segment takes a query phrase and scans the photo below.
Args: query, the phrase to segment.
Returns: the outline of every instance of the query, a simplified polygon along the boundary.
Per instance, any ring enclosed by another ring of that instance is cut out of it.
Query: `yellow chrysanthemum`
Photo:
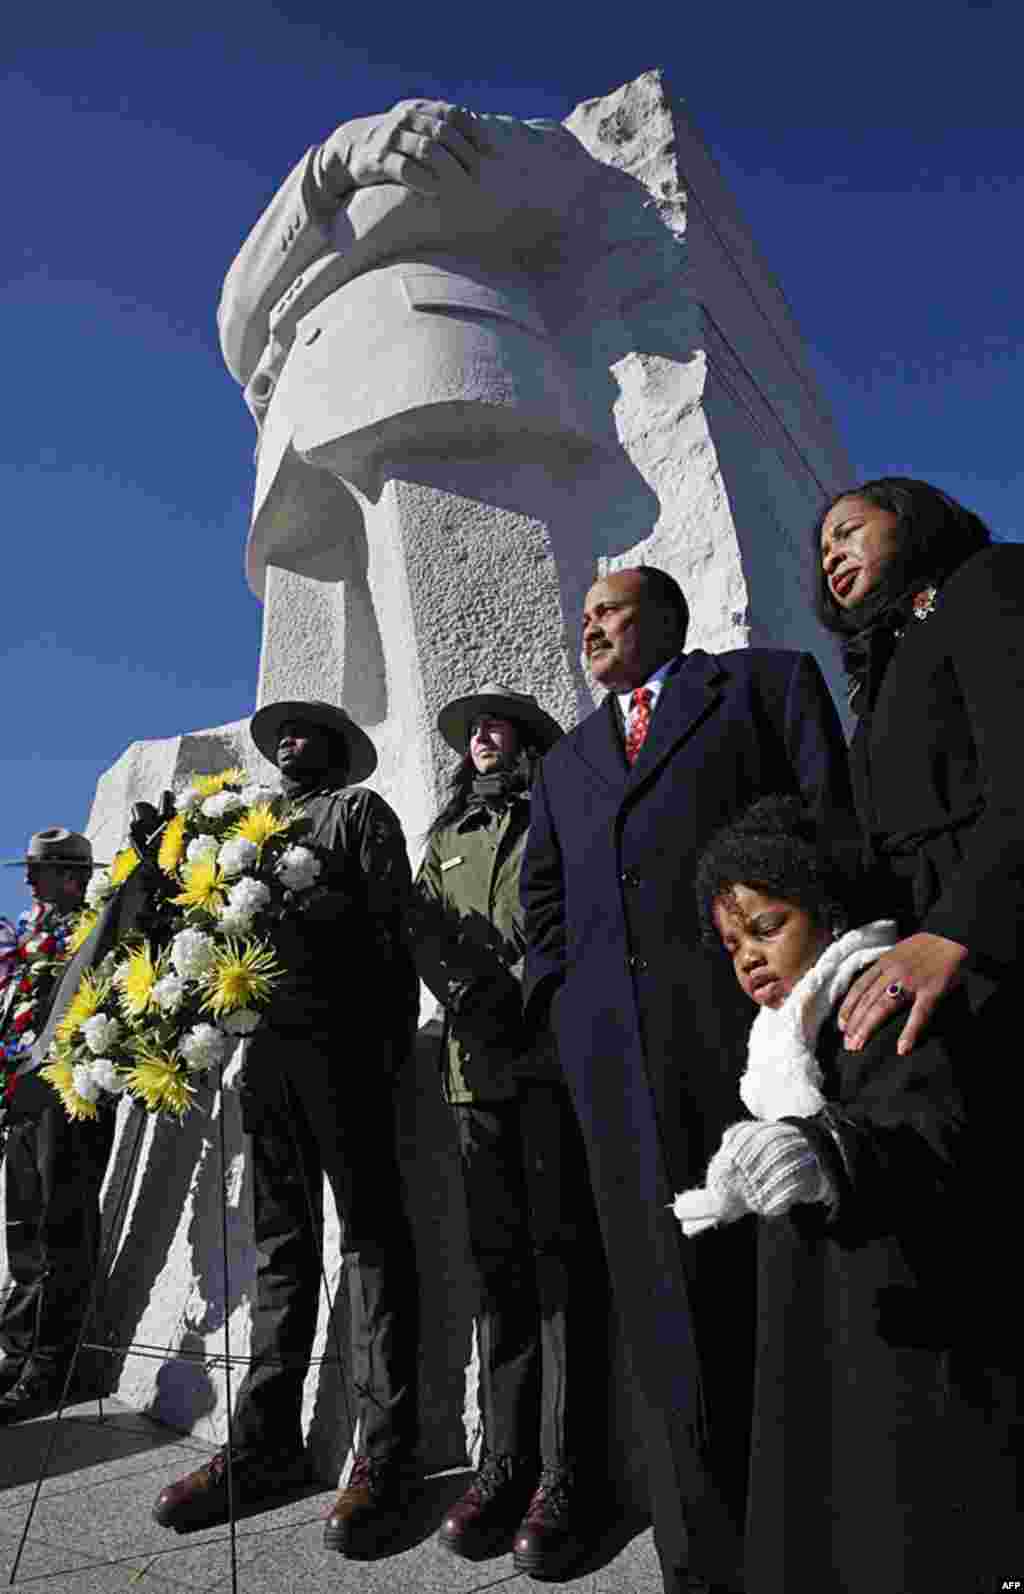
[[[134,847],[129,845],[116,853],[109,870],[110,878],[113,886],[117,886],[124,882],[132,873],[138,865],[139,859]]]
[[[197,909],[214,918],[226,902],[228,886],[222,873],[217,865],[215,857],[205,856],[197,859],[185,868],[182,874],[184,889],[182,893],[172,899],[173,903],[188,909]]]
[[[158,855],[158,863],[161,870],[169,876],[173,876],[185,852],[185,814],[176,814],[167,824],[161,839]]]
[[[73,956],[80,948],[88,938],[97,923],[99,913],[90,909],[83,909],[76,918],[67,942],[68,955]]]
[[[131,1095],[142,1102],[149,1112],[173,1114],[180,1119],[190,1107],[194,1092],[183,1069],[174,1055],[153,1045],[139,1048],[135,1054],[135,1064],[127,1074],[126,1088]]]
[[[59,1096],[67,1114],[73,1121],[94,1119],[98,1117],[97,1104],[82,1097],[74,1086],[72,1063],[63,1058],[40,1068],[40,1074],[55,1090]]]
[[[119,1003],[127,1017],[139,1018],[150,1008],[153,988],[160,976],[161,971],[159,959],[154,960],[148,943],[131,951],[125,960],[119,964],[113,976],[119,995]]]
[[[202,1007],[217,1017],[242,1008],[251,1008],[265,1003],[281,971],[271,947],[258,939],[241,943],[229,938],[216,952],[213,963],[202,981],[206,992]]]
[[[109,991],[109,981],[102,981],[90,973],[85,973],[82,978],[74,995],[56,1029],[56,1035],[59,1042],[69,1043],[82,1025],[99,1010]]]
[[[190,785],[203,799],[215,795],[228,786],[245,784],[246,772],[240,767],[232,767],[218,774],[198,775],[191,778]]]
[[[290,828],[293,820],[287,813],[277,814],[270,803],[259,803],[250,808],[229,832],[229,836],[245,839],[260,847],[275,837],[285,835]]]

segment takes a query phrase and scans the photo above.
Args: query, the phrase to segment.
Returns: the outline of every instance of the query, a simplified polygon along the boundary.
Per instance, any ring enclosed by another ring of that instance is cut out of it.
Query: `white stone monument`
[[[646,561],[673,572],[691,603],[690,645],[718,650],[751,644],[813,649],[834,683],[837,669],[809,612],[804,538],[820,502],[853,479],[790,311],[697,132],[657,71],[577,108],[562,127],[480,116],[488,145],[474,203],[426,200],[395,183],[357,190],[331,219],[304,212],[302,162],[253,234],[258,251],[279,250],[271,296],[251,293],[242,264],[231,268],[221,309],[222,342],[262,431],[246,571],[265,613],[257,703],[307,697],[342,702],[372,736],[380,757],[373,784],[401,815],[415,864],[451,760],[432,727],[442,703],[492,677],[531,692],[567,727],[592,706],[577,647],[582,596],[597,572]],[[245,1353],[252,1268],[243,1144],[234,1099],[228,1097],[231,1298],[225,1303],[219,1257],[217,1126],[194,1117],[181,1129],[149,1126],[140,1169],[117,1239],[107,1316],[113,1341],[217,1353],[227,1310],[237,1353]],[[431,1054],[437,1033],[428,1026],[402,1099],[402,1158],[412,1193],[424,1295],[423,1451],[427,1464],[457,1466],[476,1433],[470,1320],[464,1284],[461,1195]],[[102,853],[122,840],[129,805],[194,772],[241,762],[268,773],[240,723],[130,748],[102,779],[87,829]],[[134,1404],[219,1443],[225,1433],[222,1370],[127,1356],[118,1392]],[[306,1388],[311,1447],[326,1478],[342,1463],[349,1438],[337,1371],[312,1367]],[[329,1226],[327,1276],[337,1283],[337,1226]],[[122,1138],[106,1193],[112,1204],[126,1153]],[[619,1422],[629,1472],[628,1413]]]

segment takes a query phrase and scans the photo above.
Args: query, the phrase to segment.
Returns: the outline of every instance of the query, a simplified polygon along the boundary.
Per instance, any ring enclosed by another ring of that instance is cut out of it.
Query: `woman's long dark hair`
[[[938,585],[969,557],[992,543],[991,531],[979,517],[945,493],[926,482],[904,477],[886,477],[863,483],[840,492],[824,506],[814,525],[812,546],[815,568],[815,610],[820,623],[831,633],[847,637],[881,621],[892,611],[902,613],[902,607],[926,584]],[[864,601],[849,612],[837,604],[828,586],[821,558],[822,523],[837,503],[846,498],[859,498],[896,515],[900,549],[878,586]]]
[[[427,842],[435,835],[456,822],[466,809],[469,793],[475,773],[475,769],[468,750],[454,770],[449,783],[449,796],[433,820],[424,837]]]
[[[454,770],[449,783],[449,796],[425,833],[424,839],[427,843],[434,836],[455,823],[466,810],[477,771],[468,750]],[[513,772],[521,776],[521,789],[528,792],[532,786],[536,766],[542,753],[534,743],[523,739]]]

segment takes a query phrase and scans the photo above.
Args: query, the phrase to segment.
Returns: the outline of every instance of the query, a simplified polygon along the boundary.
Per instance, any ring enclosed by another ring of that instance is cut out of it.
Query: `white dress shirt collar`
[[[658,700],[666,678],[676,663],[679,656],[675,655],[668,660],[643,684],[652,694],[650,709],[652,716],[657,706]],[[632,689],[617,695],[624,722],[628,723],[631,710]]]

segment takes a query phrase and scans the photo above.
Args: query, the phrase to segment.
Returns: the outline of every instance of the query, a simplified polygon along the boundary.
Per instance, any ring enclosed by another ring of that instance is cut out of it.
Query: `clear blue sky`
[[[0,48],[6,285],[0,304],[4,381],[0,484],[5,523],[3,808],[0,854],[17,855],[30,831],[51,823],[84,824],[97,776],[133,741],[240,719],[253,706],[261,611],[243,583],[242,556],[252,481],[252,423],[219,358],[213,315],[222,275],[242,238],[299,153],[341,121],[418,93],[521,116],[556,116],[654,66],[663,67],[715,153],[759,244],[786,291],[859,476],[895,471],[931,479],[978,510],[1002,537],[1024,537],[1020,434],[1024,405],[1020,309],[1024,20],[1018,0],[862,0],[855,6],[736,0],[617,7],[517,0],[512,4],[194,3],[158,6],[58,3],[10,7]],[[0,872],[0,912],[11,914],[26,901],[18,870]]]

